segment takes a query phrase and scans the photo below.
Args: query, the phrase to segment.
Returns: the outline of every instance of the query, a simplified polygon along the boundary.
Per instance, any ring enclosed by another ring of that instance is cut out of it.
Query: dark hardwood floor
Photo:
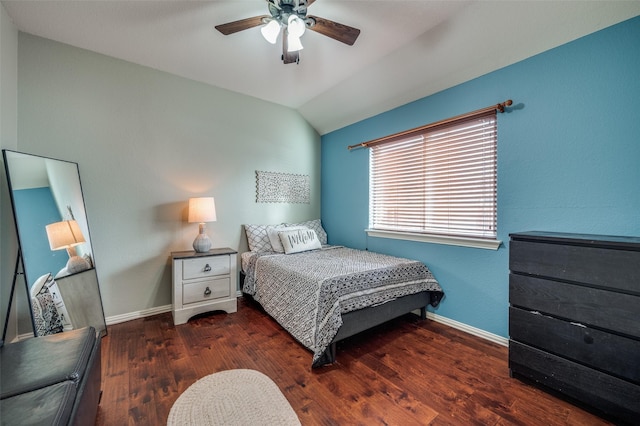
[[[420,321],[417,316],[410,314],[344,341],[338,344],[337,364],[311,371],[311,353],[302,347],[252,301],[240,298],[238,312],[233,314],[216,313],[193,319],[186,324],[175,327],[169,313],[110,326],[102,344],[103,393],[96,425],[164,425],[174,400],[196,380],[217,371],[238,368],[256,369],[272,378],[288,399],[303,425],[604,425],[609,423],[571,404],[509,377],[506,348],[432,321]]]

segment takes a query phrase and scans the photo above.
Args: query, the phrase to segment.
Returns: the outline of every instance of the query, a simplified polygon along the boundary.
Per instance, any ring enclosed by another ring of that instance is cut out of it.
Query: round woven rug
[[[269,377],[255,370],[241,369],[235,369],[214,373],[199,380],[182,393],[171,408],[167,423],[170,426],[203,425],[300,425],[299,419],[287,400],[278,387]]]

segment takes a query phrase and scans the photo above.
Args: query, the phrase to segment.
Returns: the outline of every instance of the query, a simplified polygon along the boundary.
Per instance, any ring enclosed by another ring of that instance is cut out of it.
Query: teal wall
[[[46,225],[61,221],[62,218],[56,204],[50,187],[43,187],[12,191],[15,205],[15,211],[23,213],[17,219],[21,240],[21,250],[24,258],[37,261],[24,261],[26,279],[30,286],[42,275],[50,273],[54,276],[65,267],[69,257],[66,250],[51,250],[46,231]]]
[[[428,265],[445,290],[446,298],[436,310],[437,314],[504,337],[508,337],[508,241],[510,233],[533,230],[618,235],[640,235],[640,38],[640,16],[436,94],[322,136],[322,219],[331,244],[342,244],[421,260]],[[367,237],[364,231],[368,224],[368,151],[364,149],[348,151],[347,146],[484,107],[512,98],[515,106],[507,113],[498,115],[498,237],[505,243],[496,251]]]

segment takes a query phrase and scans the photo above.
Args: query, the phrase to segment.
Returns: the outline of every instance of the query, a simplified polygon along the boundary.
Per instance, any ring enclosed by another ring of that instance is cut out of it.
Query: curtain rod
[[[487,112],[496,111],[503,113],[506,107],[512,105],[512,100],[507,100],[501,103],[449,118],[411,129],[365,142],[359,144],[348,146],[349,150],[360,148],[364,148],[386,142],[409,134],[426,130],[438,126],[446,124],[463,119],[470,118]]]

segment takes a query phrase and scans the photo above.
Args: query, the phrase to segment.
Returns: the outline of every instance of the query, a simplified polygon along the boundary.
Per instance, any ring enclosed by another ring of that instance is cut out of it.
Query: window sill
[[[422,242],[426,242],[475,248],[493,250],[497,250],[503,242],[499,240],[491,240],[478,238],[464,237],[449,236],[430,234],[423,234],[371,229],[366,229],[367,236],[374,237],[396,239]]]

